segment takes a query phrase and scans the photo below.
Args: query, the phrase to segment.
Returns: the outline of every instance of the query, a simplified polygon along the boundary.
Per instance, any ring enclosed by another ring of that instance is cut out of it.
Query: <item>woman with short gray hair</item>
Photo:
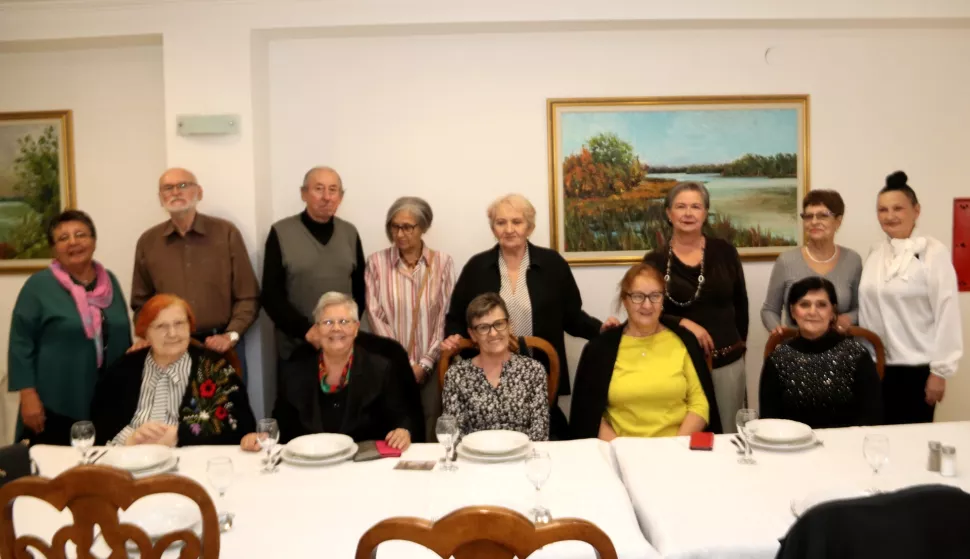
[[[436,375],[430,374],[438,358],[445,325],[445,315],[455,282],[453,259],[448,254],[430,249],[422,240],[431,225],[434,216],[430,205],[421,198],[408,196],[397,199],[386,213],[385,230],[391,246],[368,256],[365,272],[367,308],[370,323],[374,333],[398,341],[407,351],[416,381],[423,387],[421,392],[426,424],[424,429],[430,438],[440,404]]]

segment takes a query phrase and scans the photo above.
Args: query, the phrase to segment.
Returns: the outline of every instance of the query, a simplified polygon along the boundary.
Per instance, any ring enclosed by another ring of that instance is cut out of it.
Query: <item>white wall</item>
[[[802,93],[811,95],[811,186],[840,190],[849,209],[838,241],[865,255],[869,245],[881,237],[874,211],[875,195],[886,174],[901,167],[908,172],[922,199],[925,232],[950,243],[951,199],[966,193],[957,166],[970,126],[970,111],[962,101],[970,92],[970,78],[952,70],[970,59],[970,34],[965,31],[785,31],[656,30],[650,31],[575,32],[349,37],[277,41],[269,44],[270,136],[274,218],[300,211],[296,187],[305,168],[325,162],[342,172],[347,193],[340,215],[358,225],[367,253],[386,247],[382,224],[387,206],[399,195],[410,194],[428,198],[436,213],[428,244],[452,254],[459,265],[494,242],[483,214],[490,200],[511,190],[525,194],[537,206],[539,220],[533,241],[549,245],[549,207],[545,100],[549,97]],[[765,334],[759,315],[771,263],[745,264],[752,320],[748,366],[750,391],[755,396]],[[610,314],[623,267],[573,268],[589,312],[602,318]],[[941,418],[970,418],[962,402],[970,401],[970,380],[956,378],[940,413]],[[569,343],[569,361],[574,368],[582,342]]]

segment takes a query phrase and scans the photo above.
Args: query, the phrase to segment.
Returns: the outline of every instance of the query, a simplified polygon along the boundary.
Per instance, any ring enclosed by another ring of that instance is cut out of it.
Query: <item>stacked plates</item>
[[[172,471],[176,468],[178,461],[171,448],[161,445],[134,445],[136,446],[116,447],[110,448],[101,460],[101,464],[129,471],[134,477],[139,478]]]
[[[749,441],[752,447],[768,450],[792,451],[813,448],[817,443],[817,439],[811,427],[803,423],[782,419],[760,419],[747,423],[752,435]]]
[[[530,441],[527,435],[519,432],[507,430],[489,430],[476,432],[465,436],[456,448],[458,456],[471,461],[490,463],[513,461],[524,459],[530,450]]]
[[[144,497],[136,501],[126,510],[120,513],[121,522],[136,525],[146,533],[153,544],[169,533],[184,530],[189,530],[201,536],[201,513],[197,504],[186,496],[173,494],[157,494]],[[138,551],[137,545],[129,539],[127,546],[129,551]],[[183,543],[177,542],[170,549],[182,547]]]
[[[353,457],[359,448],[350,437],[340,434],[323,433],[303,436],[291,440],[282,450],[282,459],[289,464],[304,466],[323,466],[342,462]]]

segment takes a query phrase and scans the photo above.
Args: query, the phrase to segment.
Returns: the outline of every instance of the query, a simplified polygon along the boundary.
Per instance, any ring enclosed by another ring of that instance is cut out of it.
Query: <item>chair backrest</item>
[[[243,375],[242,365],[235,348],[230,348],[227,352],[220,354],[225,358],[227,363],[233,368],[241,378]],[[192,338],[189,343],[196,347],[203,348],[205,347],[203,343],[193,338]]]
[[[201,485],[187,477],[169,474],[136,480],[126,471],[108,467],[92,465],[72,468],[53,479],[34,476],[17,479],[0,488],[0,503],[4,507],[0,524],[0,558],[33,557],[27,549],[31,547],[48,559],[65,557],[65,546],[70,541],[77,545],[77,559],[95,559],[90,551],[96,524],[101,528],[103,538],[112,551],[112,556],[127,557],[126,542],[130,540],[137,544],[142,559],[161,559],[163,552],[175,541],[184,542],[179,559],[218,559],[220,551],[220,534],[217,514],[212,500]],[[186,496],[198,504],[202,519],[202,538],[189,530],[168,533],[153,545],[147,533],[133,525],[119,523],[118,510],[126,509],[141,497],[159,493],[172,493]],[[48,546],[41,538],[30,535],[15,536],[13,513],[16,497],[30,496],[45,501],[58,510],[70,509],[75,523],[58,529]]]
[[[558,397],[558,388],[560,372],[560,360],[557,352],[553,346],[544,339],[532,336],[524,337],[527,346],[531,349],[543,352],[549,361],[548,382],[548,393],[550,405],[556,402]],[[455,355],[467,350],[476,348],[475,343],[466,338],[462,338],[457,349],[453,351],[442,351],[437,367],[439,382],[439,393],[443,390],[445,375]]]
[[[468,559],[525,559],[544,546],[560,541],[582,541],[588,543],[595,551],[599,559],[616,559],[617,555],[611,540],[599,527],[585,520],[570,518],[558,519],[546,524],[536,525],[519,513],[506,508],[490,506],[474,506],[459,509],[433,523],[427,520],[410,517],[389,518],[380,522],[363,534],[357,548],[356,559],[376,559],[378,545],[385,541],[400,540],[409,541],[424,546],[443,558]]]
[[[865,339],[873,346],[876,356],[876,368],[881,380],[884,377],[885,369],[885,348],[883,343],[879,336],[872,331],[856,326],[850,326],[845,335],[852,337],[861,337]],[[766,344],[764,354],[764,359],[767,359],[778,345],[797,336],[799,330],[792,328],[786,328],[780,333],[771,334]]]

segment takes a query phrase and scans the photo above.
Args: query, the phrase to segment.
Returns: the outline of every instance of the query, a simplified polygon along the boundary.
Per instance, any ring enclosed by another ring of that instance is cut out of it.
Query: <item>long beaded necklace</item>
[[[702,249],[702,256],[700,262],[700,268],[696,290],[692,298],[688,301],[684,302],[678,301],[672,298],[669,291],[669,287],[671,278],[671,264],[674,257],[672,243],[669,244],[666,272],[664,277],[665,283],[665,296],[667,300],[680,307],[686,307],[694,303],[700,295],[705,279],[704,273],[705,267],[705,262],[704,253],[706,249],[706,242]]]

